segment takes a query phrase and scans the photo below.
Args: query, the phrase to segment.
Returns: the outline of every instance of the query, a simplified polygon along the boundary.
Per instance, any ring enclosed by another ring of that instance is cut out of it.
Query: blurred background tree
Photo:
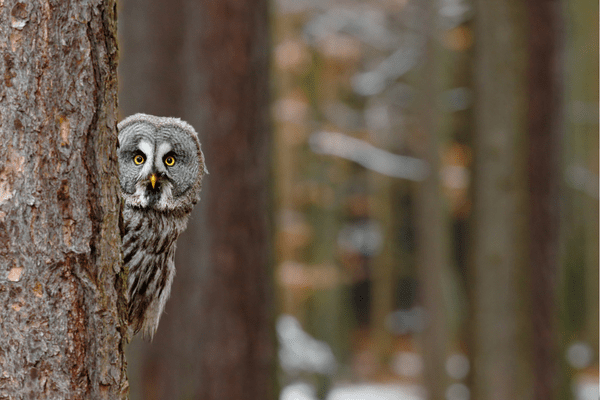
[[[475,21],[476,49],[474,68],[474,78],[477,101],[474,113],[476,132],[474,136],[474,178],[472,228],[472,267],[470,274],[472,313],[470,344],[473,363],[472,384],[475,398],[524,399],[531,396],[532,377],[530,352],[526,352],[531,326],[529,319],[520,315],[529,315],[527,296],[527,247],[526,190],[527,99],[526,70],[527,61],[525,21],[525,5],[517,1],[489,4],[477,3],[479,12]]]

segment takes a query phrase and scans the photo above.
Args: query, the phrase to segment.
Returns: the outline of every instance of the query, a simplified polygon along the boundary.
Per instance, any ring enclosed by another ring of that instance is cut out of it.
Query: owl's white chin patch
[[[172,208],[172,190],[172,184],[167,181],[160,182],[161,188],[159,199],[152,204],[148,195],[147,182],[140,181],[136,185],[136,191],[132,194],[124,194],[128,204],[134,207],[146,208],[150,207],[156,210],[163,211],[168,210]]]

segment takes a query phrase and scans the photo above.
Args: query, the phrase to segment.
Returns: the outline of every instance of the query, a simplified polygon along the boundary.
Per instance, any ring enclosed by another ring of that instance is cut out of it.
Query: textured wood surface
[[[122,350],[124,344],[121,293],[123,285],[118,224],[120,207],[116,151],[116,78],[115,1],[62,2],[58,1],[23,2],[6,0],[0,3],[0,193],[0,385],[0,399],[107,399],[126,398],[125,362]]]

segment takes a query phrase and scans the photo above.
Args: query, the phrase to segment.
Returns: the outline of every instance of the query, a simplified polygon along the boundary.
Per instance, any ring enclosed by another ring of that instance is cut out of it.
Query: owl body
[[[128,312],[129,324],[134,333],[141,331],[145,338],[153,338],[170,292],[171,286],[175,273],[175,252],[177,239],[184,230],[193,207],[199,200],[202,178],[206,171],[203,156],[196,132],[190,125],[178,119],[136,114],[119,123],[119,160],[121,192],[124,201],[123,216],[123,261],[129,270],[128,283]]]

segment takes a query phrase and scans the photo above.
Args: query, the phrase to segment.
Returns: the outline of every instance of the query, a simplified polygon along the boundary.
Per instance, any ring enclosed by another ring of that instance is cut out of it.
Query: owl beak
[[[151,184],[153,189],[155,188],[155,183],[156,185],[157,178],[156,174],[151,174],[150,179]]]

